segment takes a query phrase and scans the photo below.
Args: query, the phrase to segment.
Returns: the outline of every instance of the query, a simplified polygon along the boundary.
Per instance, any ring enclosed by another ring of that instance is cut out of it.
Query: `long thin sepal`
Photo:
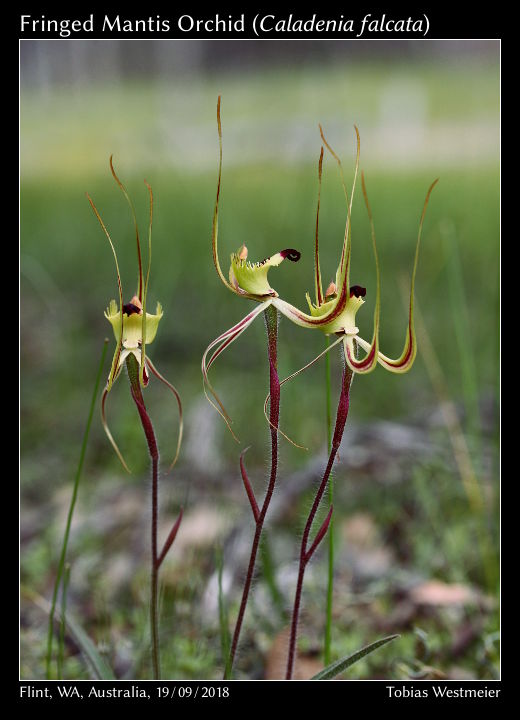
[[[347,204],[347,217],[341,258],[336,278],[336,283],[338,296],[336,300],[328,311],[317,317],[304,313],[292,305],[278,298],[273,299],[273,303],[278,310],[296,324],[308,328],[318,328],[328,325],[342,313],[349,299],[349,271],[351,247],[351,217],[352,201],[355,189],[359,165],[360,147],[360,139],[358,130],[355,125],[357,140],[357,152],[355,172],[350,200],[346,187],[341,161],[329,144],[324,135],[323,130],[320,124],[320,131],[323,142],[336,161],[340,172],[341,180]]]
[[[142,300],[142,332],[141,355],[141,362],[139,374],[140,382],[143,387],[147,386],[144,373],[146,360],[146,322],[147,310],[146,308],[148,287],[151,267],[152,253],[152,234],[153,212],[153,194],[151,186],[146,181],[144,181],[149,193],[149,221],[148,244],[148,265]]]
[[[179,394],[175,387],[159,372],[148,356],[146,360],[147,366],[156,377],[164,384],[168,387],[175,397],[177,402],[179,414],[179,427],[177,445],[175,455],[173,460],[169,467],[171,471],[176,463],[179,456],[183,433],[183,411],[181,399]]]
[[[415,280],[418,263],[419,251],[423,225],[427,207],[431,193],[438,180],[438,177],[429,187],[424,203],[420,221],[414,261],[410,288],[409,311],[408,324],[404,348],[399,358],[394,360],[379,352],[378,355],[378,362],[386,369],[395,373],[402,373],[406,372],[410,369],[414,362],[417,350],[417,344],[414,323],[414,294]],[[360,338],[356,339],[365,350],[368,344]]]
[[[340,173],[341,181],[347,204],[347,217],[341,259],[339,269],[339,276],[337,283],[345,284],[348,289],[349,281],[349,269],[351,246],[351,218],[352,206],[359,166],[360,150],[360,138],[357,126],[354,126],[357,140],[357,146],[355,170],[351,194],[349,198],[347,190],[341,161],[326,139],[322,128],[320,124],[320,133],[323,141],[329,151],[336,161]]]
[[[316,306],[319,307],[323,302],[323,294],[319,255],[319,220],[322,180],[322,175],[323,155],[323,145],[321,148],[318,169],[318,193],[316,219],[315,240],[315,288]]]
[[[113,165],[113,157],[111,154],[110,159],[110,169],[115,180],[126,199],[131,211],[136,235],[136,240],[138,263],[138,295],[139,299],[143,304],[143,279],[142,260],[140,240],[135,209],[126,189],[126,188],[117,175]]]
[[[215,267],[220,278],[224,285],[233,292],[237,292],[223,274],[218,257],[218,219],[219,203],[221,186],[222,164],[222,130],[220,113],[221,97],[219,94],[217,104],[217,123],[219,139],[219,164],[217,190],[213,217],[212,230],[212,243],[213,259]]]
[[[96,207],[88,193],[85,194],[110,244],[115,262],[119,295],[119,308],[121,316],[121,321],[120,336],[116,347],[106,388],[107,392],[110,390],[119,372],[119,363],[123,339],[123,295],[121,277],[115,248],[109,233]]]
[[[110,442],[120,461],[127,472],[132,473],[128,466],[123,457],[109,429],[106,418],[106,411],[105,406],[106,400],[108,393],[108,385],[104,390],[102,395],[101,408],[101,412],[102,424],[105,432]]]

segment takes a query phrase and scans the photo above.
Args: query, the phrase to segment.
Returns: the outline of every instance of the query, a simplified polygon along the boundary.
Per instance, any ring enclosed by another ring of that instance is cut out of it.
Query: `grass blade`
[[[62,616],[60,611],[61,620],[63,619],[70,636],[83,654],[91,670],[94,677],[101,680],[112,680],[116,679],[114,674],[111,668],[101,655],[93,642],[88,636],[79,623],[67,611]],[[21,586],[21,596],[24,596],[30,600],[46,614],[49,614],[51,609],[51,603],[37,592],[25,586]]]
[[[85,457],[89,434],[95,405],[99,388],[105,356],[107,350],[108,340],[105,340],[95,382],[88,416],[82,443],[79,460],[74,480],[73,490],[67,518],[60,556],[50,609],[47,638],[46,665],[46,675],[47,679],[51,679],[51,668],[53,635],[53,624],[58,593],[64,570],[71,524],[78,492],[79,484]]]
[[[349,656],[344,657],[328,666],[311,678],[313,680],[331,680],[361,659],[372,652],[400,636],[395,634],[381,639],[366,646]]]
[[[66,612],[63,619],[70,635],[82,652],[90,667],[96,679],[103,680],[111,680],[115,679],[115,675],[110,667],[103,658],[90,638],[80,625]]]

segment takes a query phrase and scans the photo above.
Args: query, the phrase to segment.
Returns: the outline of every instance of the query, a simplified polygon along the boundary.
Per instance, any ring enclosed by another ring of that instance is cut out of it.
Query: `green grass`
[[[39,430],[45,409],[59,402],[62,412],[53,414],[49,430],[75,437],[83,418],[74,419],[74,410],[82,393],[81,380],[92,364],[94,347],[112,331],[101,312],[118,292],[110,250],[81,191],[87,187],[103,216],[118,249],[126,297],[135,291],[135,250],[130,216],[114,184],[107,179],[47,186],[26,182],[22,190],[22,359],[26,377],[22,390],[22,411],[29,414],[23,426],[23,438],[30,438],[32,451],[49,441]],[[428,209],[415,294],[453,394],[457,396],[462,378],[456,342],[456,320],[461,309],[451,301],[449,268],[441,234],[442,223],[451,220],[458,242],[469,313],[467,332],[481,389],[496,388],[498,367],[498,213],[497,176],[488,171],[450,173],[442,177]],[[213,177],[191,177],[180,181],[161,175],[151,178],[157,195],[150,301],[160,300],[165,310],[160,332],[149,352],[160,368],[181,388],[189,406],[202,387],[196,365],[209,341],[249,312],[250,303],[233,297],[219,282],[211,261],[210,222],[214,188]],[[283,247],[294,246],[302,250],[301,262],[272,271],[272,282],[282,295],[303,308],[305,291],[313,288],[312,233],[314,210],[314,167],[292,169],[260,168],[244,182],[243,172],[236,168],[226,171],[220,227],[222,261],[244,241],[253,257],[262,258]],[[418,221],[429,176],[372,175],[368,186],[376,223],[382,274],[381,348],[389,355],[400,353],[406,326],[406,315],[398,285],[400,279],[409,280]],[[261,319],[219,361],[211,375],[238,427],[265,398],[265,382],[253,380],[266,369]],[[404,381],[378,369],[370,376],[357,379],[354,401],[357,419],[395,417],[435,401],[420,361]],[[319,367],[284,387],[285,407],[295,407],[295,415],[283,422],[306,445],[324,425],[312,410],[321,395],[323,368]],[[367,286],[367,303],[358,316],[362,336],[370,338],[375,276],[366,218],[360,201],[355,203],[351,282]],[[332,277],[338,258],[344,218],[343,202],[331,172],[325,184],[321,226],[323,278]],[[298,329],[283,319],[281,330],[280,374],[287,375],[323,349],[323,337]],[[136,179],[124,178],[138,204],[138,216],[145,222],[145,193]],[[262,411],[253,413],[251,432],[240,440],[250,444],[264,426]],[[131,414],[133,409],[117,386],[110,400]],[[127,433],[119,418],[119,436]]]

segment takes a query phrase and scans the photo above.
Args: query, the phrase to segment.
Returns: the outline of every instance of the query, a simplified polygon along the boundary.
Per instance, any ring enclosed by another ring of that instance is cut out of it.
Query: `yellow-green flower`
[[[134,295],[129,303],[123,305],[123,319],[115,300],[111,300],[107,309],[104,314],[112,326],[117,345],[121,347],[116,373],[121,368],[129,354],[134,354],[139,366],[143,368],[143,377],[144,385],[148,384],[148,376],[146,370],[146,363],[142,364],[143,326],[143,313],[142,304],[138,296]],[[159,323],[163,315],[162,306],[158,301],[155,314],[146,313],[146,345],[150,345],[155,338]]]
[[[138,267],[138,284],[137,291],[128,303],[123,303],[123,290],[116,250],[110,235],[98,211],[87,192],[87,198],[110,244],[115,263],[119,295],[119,304],[112,298],[104,314],[106,318],[111,324],[116,342],[116,346],[107,383],[102,396],[101,410],[103,426],[108,437],[123,466],[129,470],[107,425],[105,406],[107,396],[118,377],[129,355],[133,355],[137,361],[139,369],[139,382],[144,388],[148,385],[150,372],[168,387],[175,396],[179,408],[180,426],[176,453],[171,468],[176,463],[182,438],[182,408],[179,393],[160,373],[147,355],[146,348],[155,338],[163,312],[161,304],[157,302],[155,314],[148,313],[146,307],[151,264],[152,248],[153,192],[145,180],[148,189],[150,206],[149,215],[148,250],[148,265],[145,277],[143,271],[141,245],[135,210],[126,189],[115,172],[110,156],[110,168],[114,178],[125,197],[131,210],[136,236]]]
[[[259,262],[249,262],[248,257],[248,248],[243,244],[236,252],[231,254],[231,263],[227,279],[221,268],[218,255],[218,218],[222,168],[222,134],[220,114],[220,95],[217,105],[217,120],[219,139],[219,165],[217,191],[213,218],[212,235],[212,243],[213,259],[216,270],[223,284],[231,291],[238,296],[256,301],[259,305],[238,323],[212,341],[205,351],[202,358],[202,371],[204,383],[204,391],[209,390],[218,405],[216,405],[208,398],[210,402],[225,419],[229,428],[230,418],[208,379],[208,371],[219,355],[245,331],[258,316],[279,296],[269,283],[267,278],[270,268],[279,266],[284,260],[297,261],[301,258],[297,250],[290,248],[283,250]],[[216,348],[208,360],[208,355],[212,349]]]
[[[380,285],[380,273],[372,214],[368,200],[364,179],[362,174],[362,187],[371,225],[371,232],[376,265],[376,294],[373,335],[370,343],[359,336],[359,330],[355,323],[356,313],[363,304],[366,290],[358,285],[349,286],[351,243],[351,216],[352,202],[359,165],[360,143],[359,133],[356,127],[357,145],[357,155],[354,179],[350,200],[346,191],[340,159],[326,141],[320,126],[323,142],[337,162],[340,172],[347,202],[347,218],[342,251],[335,279],[323,294],[319,257],[318,229],[319,219],[320,193],[318,197],[315,250],[315,303],[311,301],[309,293],[306,294],[310,315],[304,312],[277,297],[272,300],[273,305],[284,315],[296,324],[309,329],[319,329],[326,334],[333,334],[339,336],[337,342],[343,342],[346,362],[354,373],[367,373],[373,370],[378,362],[386,369],[395,373],[404,373],[410,369],[415,359],[417,348],[413,317],[414,288],[421,234],[427,204],[432,190],[437,181],[433,182],[427,193],[421,217],[412,274],[409,303],[408,322],[403,351],[397,359],[391,359],[379,351]],[[319,185],[321,193],[321,183],[323,152],[322,146],[319,163]],[[358,360],[356,354],[356,344],[366,351],[366,355]]]

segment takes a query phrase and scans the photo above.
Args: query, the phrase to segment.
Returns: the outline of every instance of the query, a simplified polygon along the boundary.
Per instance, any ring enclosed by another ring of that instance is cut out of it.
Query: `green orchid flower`
[[[119,296],[119,304],[112,298],[104,314],[112,327],[116,342],[116,346],[107,382],[102,396],[101,409],[102,421],[105,432],[117,455],[126,470],[130,471],[108,427],[106,416],[106,399],[113,385],[120,375],[122,368],[130,355],[134,356],[139,369],[139,383],[143,388],[148,385],[151,372],[174,394],[178,406],[180,422],[176,453],[170,470],[177,460],[182,439],[182,407],[179,394],[174,386],[165,379],[152,362],[146,351],[147,346],[154,341],[163,312],[161,304],[157,301],[155,315],[146,311],[152,252],[153,194],[150,185],[145,181],[149,196],[148,266],[145,277],[143,271],[141,244],[135,210],[125,187],[116,174],[111,155],[110,160],[110,169],[115,180],[126,199],[131,211],[136,237],[138,268],[137,291],[128,303],[123,303],[123,290],[116,250],[110,235],[92,199],[86,194],[90,204],[109,242],[115,262]]]
[[[234,437],[235,437],[230,427],[231,420],[208,378],[208,371],[219,355],[235,341],[252,323],[264,311],[280,296],[269,284],[268,275],[270,268],[277,267],[286,259],[296,263],[300,258],[300,252],[291,248],[285,249],[259,262],[249,262],[248,257],[248,248],[243,244],[236,252],[231,254],[228,278],[226,278],[221,268],[218,253],[218,217],[222,170],[222,132],[220,114],[220,95],[217,105],[217,120],[219,139],[219,164],[217,190],[212,227],[212,247],[214,264],[218,275],[225,287],[238,296],[258,302],[258,306],[239,322],[217,337],[206,349],[202,358],[202,370],[205,394],[211,404],[225,420]],[[207,392],[211,393],[217,404],[213,403]],[[213,353],[208,360],[208,355],[213,349]]]
[[[338,343],[342,343],[347,364],[352,372],[362,374],[372,372],[378,363],[392,373],[405,373],[412,367],[417,351],[417,344],[414,326],[414,290],[422,227],[429,198],[437,179],[432,183],[427,193],[420,221],[411,280],[408,315],[408,321],[403,350],[397,359],[390,358],[379,351],[380,303],[380,272],[372,214],[368,199],[364,178],[362,173],[362,189],[369,217],[376,268],[376,293],[372,339],[370,343],[359,336],[359,329],[356,325],[356,314],[365,301],[366,289],[362,286],[349,284],[351,248],[351,218],[352,202],[358,173],[360,152],[360,136],[356,126],[357,151],[354,178],[350,200],[345,185],[341,161],[327,142],[320,125],[321,136],[324,144],[338,164],[347,204],[347,217],[341,256],[335,278],[324,293],[320,268],[318,235],[323,153],[322,146],[318,165],[319,185],[315,243],[315,302],[306,294],[309,313],[304,312],[278,297],[273,298],[272,303],[280,313],[299,326],[310,329],[318,329],[328,335],[335,335],[339,338],[314,360],[292,376],[307,368]],[[366,352],[365,357],[357,358],[357,346]]]

